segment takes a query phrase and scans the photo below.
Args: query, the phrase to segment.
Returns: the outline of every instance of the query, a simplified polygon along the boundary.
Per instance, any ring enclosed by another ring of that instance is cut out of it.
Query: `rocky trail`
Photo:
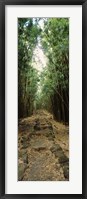
[[[30,117],[25,118],[20,120],[19,123],[18,130],[19,128],[18,137],[18,180],[21,181],[68,181],[69,179],[69,128],[61,123],[57,122],[53,119],[51,114],[44,110],[39,110],[34,114]]]

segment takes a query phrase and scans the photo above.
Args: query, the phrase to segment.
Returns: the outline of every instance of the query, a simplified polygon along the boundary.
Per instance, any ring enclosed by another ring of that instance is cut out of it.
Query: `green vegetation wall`
[[[37,37],[39,33],[39,30],[37,26],[37,19],[33,24],[33,18],[19,18],[18,21],[18,114],[19,118],[21,117],[25,117],[31,115],[33,112],[33,104],[34,102],[35,94],[37,90],[38,77],[37,70],[32,67],[31,65],[32,61],[33,51],[36,45],[37,41]]]
[[[49,109],[53,114],[55,119],[59,121],[61,121],[68,122],[69,120],[69,19],[67,18],[50,18],[45,20],[44,30],[42,33],[42,43],[45,53],[48,58],[47,68],[44,70],[42,75],[43,95],[42,99],[44,100],[43,105],[45,107]],[[46,104],[44,103],[46,100]]]

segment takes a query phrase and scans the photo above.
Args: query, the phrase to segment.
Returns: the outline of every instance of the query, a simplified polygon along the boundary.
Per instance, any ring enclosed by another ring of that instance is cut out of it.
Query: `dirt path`
[[[69,131],[68,126],[66,126],[53,120],[52,115],[47,112],[43,110],[39,111],[31,117],[30,117],[20,120],[19,124],[18,143],[18,180],[27,181],[65,181],[69,180]]]

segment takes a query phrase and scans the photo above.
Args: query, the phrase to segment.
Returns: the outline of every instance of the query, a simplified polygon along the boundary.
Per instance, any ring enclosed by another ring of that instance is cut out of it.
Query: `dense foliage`
[[[47,67],[43,72],[42,77],[43,93],[44,97],[41,98],[45,101],[48,101],[48,105],[50,105],[50,107],[46,105],[52,112],[53,113],[55,118],[60,121],[62,120],[64,121],[68,121],[69,113],[69,24],[68,19],[58,18],[51,18],[46,21],[45,22],[45,27],[43,32],[42,33],[42,44],[45,50],[45,52],[48,58],[48,62]]]
[[[41,19],[19,19],[18,22],[18,53],[19,85],[18,97],[19,101],[19,117],[23,117],[29,115],[33,113],[34,108],[44,108],[48,110],[53,113],[55,119],[59,121],[61,121],[68,122],[69,118],[69,20],[66,18],[50,18],[46,19],[43,19],[44,23],[44,29],[41,30],[39,26],[38,25],[38,21]],[[48,61],[47,60],[47,65],[44,69],[40,75],[38,75],[38,71],[32,67],[32,60],[33,52],[37,43],[38,39],[37,40],[38,36],[39,36],[43,49]],[[38,90],[38,85],[40,86],[40,90]]]
[[[33,18],[27,19],[28,18],[23,19],[22,18],[18,19],[18,113],[19,117],[22,117],[27,116],[32,114],[33,110],[33,104],[35,96],[35,94],[37,90],[37,86],[39,78],[38,77],[38,73],[31,65],[32,61],[33,51],[36,45],[37,41],[37,37],[39,33],[40,30],[37,27],[37,20],[34,24],[33,22]]]

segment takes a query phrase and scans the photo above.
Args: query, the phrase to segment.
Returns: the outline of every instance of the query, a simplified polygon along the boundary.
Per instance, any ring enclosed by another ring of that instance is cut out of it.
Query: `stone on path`
[[[69,160],[68,155],[69,150],[68,141],[69,141],[68,128],[62,124],[54,121],[51,115],[49,114],[45,111],[38,111],[38,112],[30,117],[20,120],[19,124],[18,145],[18,180],[21,181],[65,181],[69,180]]]

